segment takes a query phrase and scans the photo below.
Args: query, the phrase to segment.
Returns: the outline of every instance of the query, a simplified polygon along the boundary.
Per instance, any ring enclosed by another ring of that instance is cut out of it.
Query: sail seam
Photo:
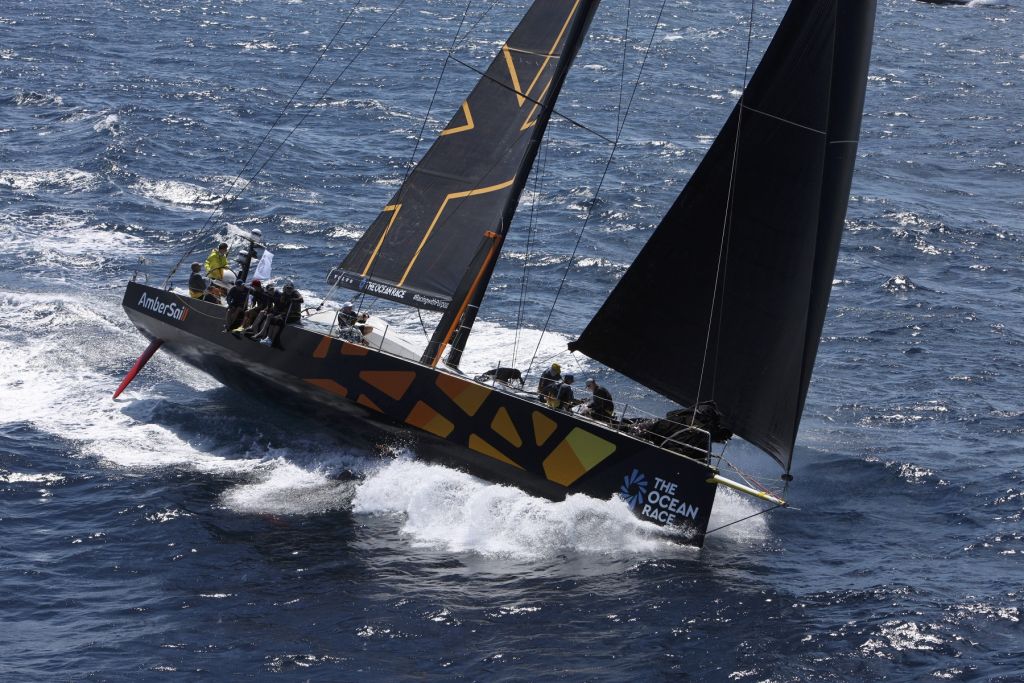
[[[543,53],[538,53],[511,47],[506,42],[502,50],[505,60],[520,106],[524,104],[525,100],[534,89],[540,78],[552,60],[560,59],[561,55],[550,50]],[[527,89],[523,93],[515,65],[511,57],[513,51],[520,54],[533,55],[543,57],[543,61]],[[577,0],[569,12],[562,26],[553,43],[551,48],[557,48],[577,11],[581,0]]]
[[[549,60],[552,59],[556,59],[561,57],[561,53],[528,50],[520,48],[516,48],[506,45],[504,49],[508,52],[513,52],[520,54],[541,57]]]
[[[577,0],[573,5],[568,14],[560,30],[552,44],[552,48],[556,48],[561,42],[573,19],[576,15],[580,5],[580,0]],[[561,55],[556,55],[549,51],[526,92],[527,94],[531,93],[550,62],[554,59],[559,59]]]
[[[767,112],[755,108],[745,104],[742,104],[743,108],[750,111],[779,121],[823,136],[827,135],[826,131],[820,130]]]

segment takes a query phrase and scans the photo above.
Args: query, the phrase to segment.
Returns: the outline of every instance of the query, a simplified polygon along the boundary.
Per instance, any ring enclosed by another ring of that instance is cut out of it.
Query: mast
[[[497,262],[496,253],[495,258],[489,259],[481,272],[482,276],[482,286],[478,287],[473,291],[472,296],[460,318],[454,334],[450,342],[450,349],[447,360],[449,366],[455,368],[459,366],[464,350],[484,296],[486,292],[487,284],[490,280]]]
[[[485,274],[489,279],[503,239],[496,233],[488,231],[479,247],[476,258],[467,270],[467,274],[454,297],[455,304],[442,317],[421,359],[422,363],[436,366],[445,347],[462,328],[469,306],[477,293],[481,293],[486,289]],[[461,356],[461,350],[454,362],[449,361],[449,365],[456,367]]]
[[[874,0],[793,0],[764,56],[726,124],[662,222],[582,334],[571,346],[684,406],[714,400],[723,425],[771,455],[788,470],[823,323],[844,222],[862,114],[875,8]]]

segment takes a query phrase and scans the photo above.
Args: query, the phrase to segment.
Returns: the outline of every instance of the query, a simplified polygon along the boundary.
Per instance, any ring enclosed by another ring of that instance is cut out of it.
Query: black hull
[[[282,351],[224,333],[224,307],[133,282],[126,289],[123,305],[134,325],[148,338],[164,340],[162,348],[228,385],[276,396],[286,395],[305,407],[314,402],[320,412],[374,423],[382,429],[416,437],[416,453],[421,457],[455,466],[488,480],[514,485],[530,493],[556,501],[576,492],[607,500],[618,492],[641,519],[684,529],[682,543],[701,546],[718,484],[707,480],[717,472],[707,464],[665,450],[614,429],[447,372],[296,326],[288,326],[281,335]]]

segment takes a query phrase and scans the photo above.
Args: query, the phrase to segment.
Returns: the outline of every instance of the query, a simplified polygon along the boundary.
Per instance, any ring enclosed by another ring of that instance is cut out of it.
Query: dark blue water
[[[741,521],[711,535],[703,551],[674,547],[639,525],[619,503],[577,498],[556,505],[415,460],[407,448],[348,425],[317,424],[294,407],[260,404],[159,353],[118,403],[109,395],[145,345],[118,306],[125,282],[140,265],[157,282],[196,239],[203,254],[218,240],[202,228],[215,209],[240,230],[259,227],[275,250],[275,268],[311,297],[325,294],[323,279],[394,192],[411,158],[427,107],[433,132],[446,121],[476,76],[450,64],[432,106],[430,97],[465,8],[443,0],[359,6],[295,100],[285,105],[353,5],[314,1],[4,0],[0,14],[0,680],[582,680],[815,681],[1024,680],[1024,199],[1024,12],[1013,2],[944,7],[903,0],[881,1],[858,166],[829,315],[798,443],[790,510]],[[619,149],[586,225],[609,145],[562,118],[556,121],[492,285],[466,364],[545,362],[581,329],[700,159],[742,87],[749,3],[670,3],[652,45]],[[622,59],[635,80],[659,7],[605,2],[559,103],[561,113],[610,138],[616,128]],[[521,6],[472,6],[456,54],[482,68],[513,24]],[[605,379],[621,402],[659,408],[645,393],[581,358],[563,362]],[[724,492],[715,507],[713,528],[757,513],[759,506]],[[755,4],[754,56],[763,49],[784,6]],[[539,336],[580,231],[586,227],[545,336]],[[232,182],[249,159],[266,168],[244,192]],[[740,443],[727,454],[777,477]],[[525,329],[517,334],[522,273],[528,276]],[[394,312],[412,335],[422,335],[416,316]],[[254,151],[282,110],[287,113],[255,157]]]

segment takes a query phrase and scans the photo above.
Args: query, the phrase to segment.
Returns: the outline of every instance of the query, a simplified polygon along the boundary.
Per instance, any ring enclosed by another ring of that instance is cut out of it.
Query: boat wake
[[[443,549],[450,552],[473,552],[485,555],[514,557],[520,559],[545,559],[567,552],[620,556],[694,557],[694,548],[679,544],[671,531],[639,520],[618,497],[603,501],[584,495],[572,495],[559,503],[533,497],[516,488],[489,483],[459,471],[405,457],[389,462],[371,474],[356,488],[352,511],[359,514],[395,517],[413,545]],[[712,529],[749,516],[757,511],[755,504],[733,493],[720,490],[710,523]],[[766,521],[758,516],[724,528],[718,536],[725,540],[765,542],[770,535]]]
[[[4,407],[4,423],[28,423],[41,431],[77,445],[77,454],[100,458],[116,466],[134,468],[162,467],[187,461],[215,468],[224,458],[214,457],[191,445],[195,434],[178,433],[160,422],[147,422],[158,404],[164,403],[160,388],[151,386],[134,395],[137,401],[112,402],[110,390],[121,367],[130,363],[129,359],[138,342],[131,333],[115,324],[116,304],[102,301],[0,292],[0,353],[5,359],[5,379],[0,382],[0,400]],[[214,381],[168,357],[153,364],[160,376],[167,377],[169,368],[179,381],[187,381],[193,391],[217,387]]]

